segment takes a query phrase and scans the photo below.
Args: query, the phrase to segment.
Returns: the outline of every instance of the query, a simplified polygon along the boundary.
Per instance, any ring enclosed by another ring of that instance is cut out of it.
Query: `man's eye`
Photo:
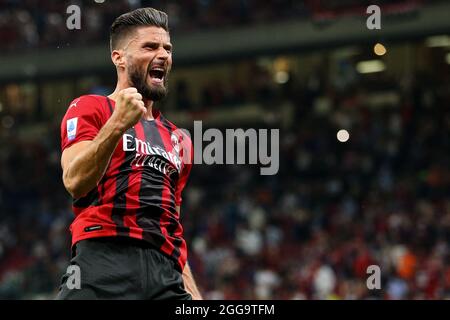
[[[144,48],[147,49],[153,50],[156,49],[157,46],[149,44],[147,45],[145,45]]]

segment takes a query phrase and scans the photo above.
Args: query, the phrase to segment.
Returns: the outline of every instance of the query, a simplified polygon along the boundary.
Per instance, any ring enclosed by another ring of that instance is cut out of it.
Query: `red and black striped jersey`
[[[154,120],[142,120],[123,134],[112,156],[104,176],[95,188],[82,198],[73,199],[74,220],[70,227],[72,235],[72,246],[81,240],[95,237],[118,236],[130,237],[146,241],[176,261],[179,268],[183,270],[187,257],[186,243],[183,237],[183,230],[176,207],[181,204],[181,193],[187,181],[192,164],[192,143],[189,136],[163,117],[159,111],[153,110]],[[61,151],[78,142],[93,139],[112,114],[115,103],[107,97],[94,95],[84,95],[72,101],[61,123]]]

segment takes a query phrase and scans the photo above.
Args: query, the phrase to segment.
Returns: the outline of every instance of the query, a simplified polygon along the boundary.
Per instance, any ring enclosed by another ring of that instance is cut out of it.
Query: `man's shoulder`
[[[72,101],[69,106],[70,107],[78,106],[78,104],[83,104],[88,103],[92,104],[93,103],[103,104],[106,100],[106,97],[104,96],[92,94],[85,94],[87,95],[82,95],[72,100]]]
[[[178,126],[163,116],[161,112],[160,114],[160,121],[164,123],[166,128],[173,134],[177,135],[178,136],[183,136],[183,139],[188,141],[191,142],[191,139],[189,131],[186,129],[178,127]]]
[[[85,94],[87,95],[82,95],[76,98],[71,101],[68,107],[68,110],[74,109],[74,111],[77,109],[87,110],[86,109],[90,110],[91,112],[95,111],[104,112],[107,104],[106,97],[104,96],[92,94]]]
[[[175,124],[166,118],[162,113],[163,112],[157,111],[158,112],[157,117],[158,120],[163,123],[165,127],[166,127],[172,131],[177,130],[178,128]]]

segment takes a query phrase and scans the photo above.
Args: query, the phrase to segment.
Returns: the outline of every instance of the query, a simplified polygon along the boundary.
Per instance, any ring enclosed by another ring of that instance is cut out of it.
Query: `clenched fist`
[[[115,108],[112,116],[120,129],[124,132],[135,125],[141,118],[145,114],[147,110],[142,99],[142,95],[138,93],[137,88],[131,87],[121,90],[118,94],[116,100]]]

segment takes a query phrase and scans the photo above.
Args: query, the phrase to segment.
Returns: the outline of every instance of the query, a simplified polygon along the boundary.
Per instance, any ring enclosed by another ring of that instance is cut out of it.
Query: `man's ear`
[[[120,67],[124,67],[125,65],[125,58],[124,51],[122,50],[113,50],[111,53],[111,59],[114,64],[117,68]]]

